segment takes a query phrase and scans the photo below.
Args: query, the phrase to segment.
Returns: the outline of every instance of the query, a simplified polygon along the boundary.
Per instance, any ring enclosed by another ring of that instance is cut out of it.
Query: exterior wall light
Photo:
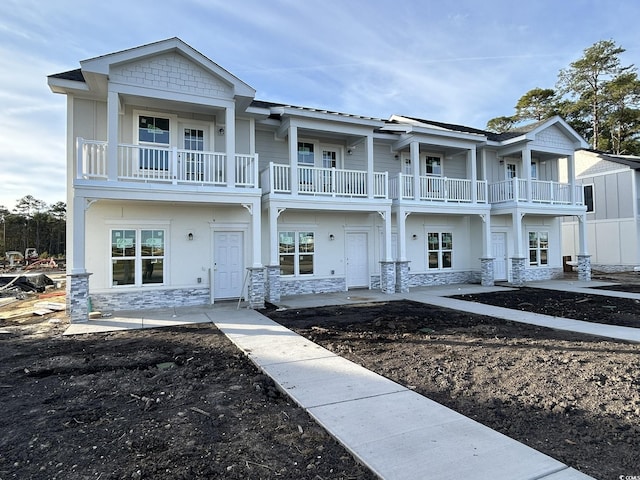
[[[329,240],[332,241],[335,239],[335,236],[332,234],[329,235]]]
[[[190,242],[191,241],[195,238],[194,237],[193,233],[189,232],[191,233],[188,233],[187,238]]]
[[[412,237],[413,240],[417,240],[418,236],[417,238],[417,234],[413,234]]]

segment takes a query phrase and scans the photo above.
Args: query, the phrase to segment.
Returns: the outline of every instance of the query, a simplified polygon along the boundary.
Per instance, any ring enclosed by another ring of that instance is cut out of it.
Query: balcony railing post
[[[171,148],[170,158],[171,156],[170,162],[170,166],[171,164],[169,175],[172,180],[172,184],[177,184],[178,180],[178,174],[179,170],[178,167],[179,163],[177,147],[175,146]]]
[[[77,180],[83,178],[83,162],[84,144],[84,140],[82,137],[78,137],[76,143],[77,154],[76,175]]]

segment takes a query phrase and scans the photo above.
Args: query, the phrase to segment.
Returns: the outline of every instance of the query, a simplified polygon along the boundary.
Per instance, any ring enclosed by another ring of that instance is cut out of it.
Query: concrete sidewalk
[[[574,480],[591,478],[554,459],[484,426],[398,384],[328,351],[254,311],[243,310],[230,313],[224,320],[214,319],[214,323],[264,372],[357,458],[381,478],[391,480],[425,478],[458,480],[466,478],[501,480],[527,479]]]

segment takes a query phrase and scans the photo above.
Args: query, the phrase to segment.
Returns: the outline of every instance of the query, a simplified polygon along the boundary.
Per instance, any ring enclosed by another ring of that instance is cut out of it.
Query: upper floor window
[[[169,164],[170,128],[170,122],[169,118],[141,115],[138,118],[138,141],[140,144],[161,147],[159,148],[140,148],[139,153],[139,166],[141,169],[162,170],[169,170]]]
[[[517,167],[515,163],[507,163],[506,166],[506,179],[509,180],[515,178],[517,175]]]
[[[538,163],[534,161],[532,161],[531,164],[531,179],[536,180],[538,179]]]
[[[425,159],[425,171],[426,175],[438,176],[442,176],[442,171],[441,158],[436,156],[431,156],[427,155]]]
[[[584,204],[585,204],[587,208],[586,212],[594,212],[594,187],[592,183],[588,185],[583,185],[584,200]]]
[[[305,142],[298,142],[298,163],[301,164],[313,166],[315,162],[314,149],[314,144]]]

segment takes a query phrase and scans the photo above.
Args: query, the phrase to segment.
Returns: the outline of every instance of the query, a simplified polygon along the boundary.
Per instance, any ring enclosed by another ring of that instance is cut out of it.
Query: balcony
[[[121,182],[127,182],[213,186],[228,186],[228,172],[227,157],[226,153],[197,151],[176,148],[121,144],[117,145],[117,159],[116,172],[109,171],[107,142],[88,140],[77,138],[77,179],[101,181],[114,180]],[[233,187],[258,188],[258,155],[235,154]]]
[[[474,182],[472,180],[430,176],[420,176],[418,179],[418,199],[422,202],[433,202],[440,203],[444,202],[461,203],[471,203],[475,201],[472,195],[474,186],[476,195],[475,202],[485,204],[487,203],[487,182],[479,180]],[[415,194],[414,175],[400,174],[390,180],[390,197],[395,200],[415,200]]]
[[[303,166],[295,166],[298,182],[296,193],[292,187],[291,172],[291,166],[287,164],[278,164],[271,162],[268,168],[261,173],[261,185],[264,193],[285,194],[297,194],[303,196],[366,198],[371,197],[381,199],[388,199],[387,186],[387,172],[376,172],[370,173],[365,171]],[[369,178],[372,174],[372,182],[369,186]]]
[[[575,190],[573,200],[571,197],[571,184],[550,181],[530,180],[531,190],[529,193],[528,182],[526,179],[514,178],[509,180],[499,182],[489,185],[489,199],[490,203],[495,204],[514,202],[518,203],[523,202],[539,204],[572,205],[583,205],[583,191],[581,185],[574,185]]]

